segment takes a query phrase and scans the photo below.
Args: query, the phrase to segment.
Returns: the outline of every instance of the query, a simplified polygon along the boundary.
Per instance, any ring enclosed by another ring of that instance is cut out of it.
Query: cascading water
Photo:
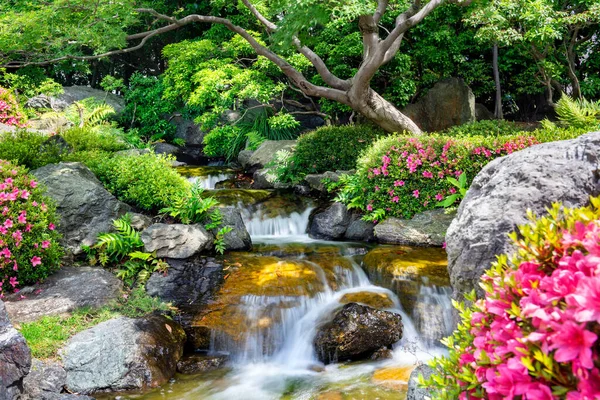
[[[211,190],[215,189],[216,184],[223,181],[230,179],[234,175],[230,174],[220,173],[218,174],[212,174],[205,176],[192,177],[188,179],[190,182],[198,185],[206,190]]]
[[[346,395],[332,398],[357,399],[402,399],[397,387],[393,389],[373,383],[375,373],[380,370],[411,367],[443,351],[434,339],[427,336],[426,331],[442,329],[446,334],[451,327],[452,315],[449,288],[421,281],[407,298],[404,293],[406,276],[400,275],[388,280],[393,284],[385,288],[372,283],[368,277],[388,278],[380,272],[365,274],[367,254],[374,251],[362,244],[324,242],[310,239],[306,233],[310,214],[315,207],[311,201],[283,195],[278,192],[240,191],[236,193],[220,190],[211,193],[229,196],[240,210],[255,247],[253,253],[228,254],[231,263],[221,295],[230,299],[219,298],[205,316],[200,316],[200,323],[210,327],[210,353],[229,355],[229,369],[191,378],[180,375],[174,383],[156,392],[144,395],[142,399],[240,399],[244,400],[321,399],[320,394],[340,390]],[[343,304],[354,301],[365,294],[385,299],[384,309],[401,314],[404,326],[402,340],[394,346],[393,358],[385,361],[323,365],[319,362],[313,342],[319,326],[331,318]],[[402,306],[408,297],[417,305],[409,309]]]

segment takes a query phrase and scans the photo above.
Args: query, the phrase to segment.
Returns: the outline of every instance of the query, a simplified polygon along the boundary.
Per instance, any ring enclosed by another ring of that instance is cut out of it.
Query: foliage
[[[420,382],[433,390],[434,398],[445,399],[467,398],[478,399],[495,399],[521,397],[525,399],[590,399],[600,397],[600,374],[598,336],[600,332],[600,272],[597,267],[597,258],[600,248],[600,199],[592,197],[591,206],[573,209],[554,204],[546,217],[536,218],[530,213],[531,224],[520,227],[518,231],[510,234],[517,250],[512,256],[502,255],[480,281],[486,297],[476,301],[473,293],[469,298],[473,305],[456,304],[461,316],[461,322],[453,335],[444,341],[449,349],[449,356],[436,359],[431,363],[437,372],[427,381]]]
[[[368,125],[347,125],[345,126],[330,126],[322,127],[301,136],[293,154],[287,174],[294,177],[303,178],[306,174],[321,173],[326,171],[347,170],[356,168],[356,161],[359,156],[383,131]]]
[[[337,198],[351,207],[359,208],[366,212],[365,220],[381,221],[385,216],[393,216],[401,218],[410,218],[416,214],[436,207],[437,203],[457,192],[453,184],[447,180],[448,177],[457,178],[465,173],[466,181],[462,188],[467,187],[478,172],[492,159],[522,149],[538,142],[535,137],[521,135],[484,138],[479,136],[460,138],[453,138],[437,135],[422,137],[410,137],[395,135],[379,139],[359,158],[357,174],[347,178]]]
[[[176,104],[172,101],[163,99],[164,89],[163,78],[147,77],[140,73],[136,73],[131,76],[128,89],[125,92],[125,110],[122,117],[122,123],[130,128],[137,128],[137,135],[147,141],[166,140],[171,140],[176,130],[176,126],[167,121],[169,115],[174,113]]]
[[[184,224],[204,223],[210,221],[206,229],[212,229],[219,225],[222,217],[220,212],[216,206],[220,203],[212,196],[207,197],[203,196],[204,189],[197,183],[192,186],[191,190],[186,190],[178,193],[172,200],[171,205],[160,210],[160,213],[168,215],[179,220]]]
[[[262,107],[260,111],[255,113],[250,114],[248,119],[244,114],[232,125],[225,125],[217,127],[207,134],[204,138],[205,147],[204,150],[207,155],[216,157],[223,156],[230,161],[236,158],[239,153],[249,144],[250,148],[256,148],[265,140],[288,140],[296,137],[300,124],[292,115],[283,113],[269,116],[269,109]]]
[[[171,158],[163,155],[157,155],[152,153],[140,154],[142,155],[126,156],[117,155],[106,159],[100,159],[97,165],[88,165],[108,190],[119,199],[145,210],[157,210],[172,204],[179,194],[189,189],[189,183],[171,167]]]
[[[25,338],[34,358],[41,359],[55,359],[58,355],[58,350],[63,347],[67,340],[74,335],[82,331],[90,328],[100,323],[122,315],[132,318],[137,318],[157,312],[165,313],[173,311],[171,305],[163,302],[157,298],[148,296],[144,288],[139,286],[134,288],[122,298],[112,304],[98,309],[84,308],[78,309],[68,316],[45,316],[33,322],[23,323],[20,328],[21,332]]]
[[[26,118],[20,110],[20,107],[13,94],[8,90],[4,88],[0,87],[0,123],[12,126],[24,127]]]
[[[3,237],[0,241],[0,253],[2,257],[0,264],[0,298],[5,292],[14,291],[18,287],[42,281],[60,268],[60,259],[63,253],[60,243],[60,235],[56,230],[57,218],[52,201],[44,195],[44,190],[33,177],[26,174],[24,168],[14,165],[7,161],[0,160],[0,205],[2,209],[2,223],[0,227],[0,233]]]
[[[214,240],[215,250],[218,254],[224,254],[224,253],[226,249],[226,244],[224,240],[225,235],[231,232],[234,229],[230,226],[225,226],[220,229],[217,233]]]
[[[446,180],[457,189],[455,193],[451,194],[442,201],[438,202],[435,206],[448,208],[454,205],[458,201],[462,200],[466,196],[467,188],[467,175],[463,172],[457,179],[453,177],[446,177]]]
[[[33,170],[48,164],[64,161],[80,161],[90,166],[98,159],[90,154],[103,154],[106,159],[109,153],[125,149],[127,146],[111,131],[104,132],[87,128],[71,128],[61,134],[71,148],[72,152],[68,153],[55,142],[48,141],[48,136],[43,133],[23,130],[18,130],[14,132],[5,132],[0,134],[0,158],[12,161]]]
[[[94,129],[104,125],[108,125],[108,118],[115,114],[115,111],[113,107],[104,103],[99,103],[95,98],[90,98],[74,102],[63,112],[48,112],[41,115],[40,119],[59,119],[64,117],[75,126],[82,128]]]
[[[97,243],[90,247],[85,247],[84,249],[88,255],[88,259],[91,265],[99,263],[104,267],[110,266],[117,268],[116,275],[127,285],[132,286],[136,283],[145,283],[153,272],[165,272],[168,268],[168,264],[162,260],[156,258],[154,254],[141,252],[144,246],[139,233],[130,225],[131,221],[130,216],[127,214],[113,222],[116,233],[103,233],[98,235]]]
[[[47,77],[43,69],[36,67],[28,67],[17,70],[15,73],[10,73],[0,68],[0,82],[10,88],[17,93],[21,104],[25,103],[28,99],[41,94],[52,96],[57,96],[63,93],[63,89],[61,85],[54,80]]]
[[[556,110],[557,115],[561,123],[568,127],[571,127],[577,129],[586,129],[593,130],[600,127],[600,101],[596,102],[592,102],[584,99],[579,100],[575,100],[564,94],[557,103]]]
[[[517,124],[503,120],[483,120],[452,127],[442,132],[443,135],[460,138],[476,136],[488,137],[492,137],[521,134],[524,130]]]

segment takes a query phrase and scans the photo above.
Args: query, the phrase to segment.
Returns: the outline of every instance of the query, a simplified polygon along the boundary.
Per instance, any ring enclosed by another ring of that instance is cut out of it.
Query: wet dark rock
[[[419,375],[423,375],[424,379],[429,379],[433,373],[432,368],[428,366],[423,364],[414,369],[410,376],[408,387],[407,400],[427,400],[432,397],[431,393],[428,389],[424,388],[420,388],[417,382]]]
[[[333,320],[320,327],[313,343],[319,359],[326,364],[341,361],[366,359],[383,347],[389,348],[402,338],[403,325],[401,316],[392,312],[377,310],[373,308],[350,302],[337,312]]]
[[[344,235],[345,239],[351,240],[352,241],[371,242],[375,240],[375,234],[374,232],[375,224],[371,222],[362,220],[360,215],[353,216],[352,222],[349,225]]]
[[[7,400],[15,400],[20,398],[23,390],[23,380],[29,371],[31,364],[31,353],[26,343],[24,338],[12,325],[9,319],[2,300],[0,300],[0,399]]]
[[[197,124],[192,121],[181,116],[181,114],[177,114],[169,121],[176,126],[175,138],[181,139],[185,141],[186,146],[200,146],[203,144],[203,140],[205,133],[200,129],[200,125]]]
[[[344,234],[351,221],[351,216],[345,205],[341,203],[335,202],[324,210],[316,213],[312,215],[309,225],[309,235],[314,238],[330,240],[338,240],[344,237]]]
[[[381,243],[406,245],[413,246],[442,246],[445,241],[446,232],[456,214],[454,212],[447,214],[444,209],[435,209],[426,211],[416,215],[410,220],[394,218],[388,218],[374,228],[377,241]]]
[[[214,356],[197,354],[190,354],[192,355],[184,356],[177,364],[177,371],[183,374],[195,374],[207,372],[221,368],[227,361],[227,356],[219,355]]]
[[[416,328],[419,333],[422,340],[429,345],[434,346],[440,346],[440,341],[444,338],[451,335],[454,329],[454,323],[452,314],[453,310],[447,310],[442,308],[441,304],[437,304],[424,301],[425,299],[420,297],[415,304],[412,314],[412,318]]]
[[[255,171],[253,175],[253,182],[251,186],[254,189],[273,189],[275,186],[276,176],[267,169],[260,169]]]
[[[167,259],[169,268],[166,274],[158,273],[153,273],[146,285],[146,291],[151,296],[157,296],[166,301],[171,302],[178,307],[187,307],[200,306],[207,303],[218,289],[223,280],[223,265],[214,258],[208,257],[197,257],[185,260]]]
[[[221,207],[220,209],[222,216],[222,223],[218,228],[214,229],[212,233],[216,236],[219,230],[224,227],[228,227],[232,228],[232,231],[224,235],[224,241],[226,250],[250,250],[252,247],[252,243],[250,235],[247,230],[243,220],[239,209],[235,207],[229,206],[227,207]]]
[[[177,363],[182,358],[185,333],[177,323],[162,316],[152,316],[147,318],[135,319],[121,317],[104,322],[90,329],[79,333],[71,338],[61,353],[67,375],[67,388],[71,391],[87,394],[99,391],[113,391],[136,390],[154,387],[164,384],[175,374]]]
[[[429,132],[443,131],[453,126],[475,121],[475,97],[472,91],[462,79],[454,78],[449,78],[436,83],[433,88],[428,91],[427,94],[416,103],[408,105],[403,111],[405,115],[412,119],[422,130]]]
[[[481,276],[496,259],[497,255],[510,252],[513,248],[507,234],[520,225],[528,222],[527,209],[538,215],[544,215],[553,202],[560,202],[569,207],[580,207],[588,204],[590,196],[597,196],[600,192],[598,181],[598,168],[600,157],[600,132],[582,135],[577,139],[540,144],[492,161],[476,176],[458,210],[457,216],[449,227],[447,235],[448,268],[455,298],[462,298],[462,294],[476,289],[481,296],[481,289],[478,283]]]
[[[378,361],[393,358],[393,351],[390,349],[386,347],[382,347],[382,348],[376,351],[371,355],[370,359],[374,361]]]
[[[310,195],[311,190],[310,186],[306,185],[295,185],[294,188],[293,187],[295,193],[301,196],[306,196]]]
[[[142,232],[141,238],[145,246],[145,251],[151,253],[156,252],[157,257],[163,257],[181,259],[186,259],[206,250],[211,250],[213,246],[214,237],[211,233],[206,231],[202,225],[166,224],[158,223],[150,226]]]
[[[58,363],[50,361],[42,361],[34,359],[29,373],[24,379],[23,383],[24,387],[24,399],[29,400],[44,400],[54,398],[62,392],[65,385],[67,375],[65,369]]]
[[[120,297],[123,283],[110,272],[102,268],[90,267],[64,267],[41,284],[24,288],[17,294],[9,296],[5,305],[8,313],[13,321],[21,323],[33,321],[43,316],[51,315],[64,314],[83,307],[99,308]],[[21,299],[22,294],[25,298]]]
[[[108,192],[90,170],[84,165],[80,163],[61,163],[47,165],[31,172],[37,179],[47,187],[47,194],[56,201],[60,221],[59,230],[62,234],[65,247],[74,254],[80,254],[82,245],[90,246],[94,244],[99,233],[108,232],[113,229],[112,222],[130,210],[129,206],[121,202]]]

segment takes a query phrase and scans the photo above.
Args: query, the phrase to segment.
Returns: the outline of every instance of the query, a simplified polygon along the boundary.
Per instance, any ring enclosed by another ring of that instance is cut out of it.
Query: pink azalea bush
[[[0,299],[5,294],[16,290],[21,286],[35,283],[44,279],[59,268],[62,249],[59,242],[60,236],[56,230],[57,220],[55,213],[55,209],[50,200],[43,195],[44,191],[38,184],[36,180],[27,174],[24,168],[16,166],[7,161],[0,160]]]
[[[25,127],[27,125],[25,123],[26,119],[23,113],[21,113],[19,105],[14,96],[10,91],[4,88],[0,87],[0,123],[13,126],[21,127]]]
[[[449,348],[449,357],[434,360],[432,366],[437,372],[429,381],[421,383],[433,389],[435,399],[502,399],[545,400],[555,399],[582,400],[600,399],[600,198],[594,198],[590,207],[575,209],[563,209],[557,204],[549,212],[549,216],[534,220],[532,224],[520,227],[520,235],[511,234],[517,250],[511,259],[502,255],[481,280],[485,297],[476,301],[472,293],[470,300],[475,302],[469,307],[458,304],[462,321],[457,330],[445,343]]]
[[[517,135],[488,138],[481,137],[459,138],[437,135],[430,135],[422,137],[408,137],[402,134],[379,139],[358,162],[358,173],[350,178],[338,199],[366,211],[366,219],[378,221],[387,216],[410,218],[420,212],[437,207],[437,203],[456,192],[456,188],[447,180],[448,177],[457,178],[464,172],[469,184],[478,172],[489,162],[495,158],[506,155],[538,143],[534,136]]]

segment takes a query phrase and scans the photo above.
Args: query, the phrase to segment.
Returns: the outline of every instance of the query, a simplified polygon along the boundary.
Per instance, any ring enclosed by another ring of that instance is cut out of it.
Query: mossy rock
[[[340,303],[344,304],[353,303],[357,303],[369,306],[373,308],[380,309],[385,309],[392,308],[394,304],[393,300],[385,293],[362,291],[364,292],[348,293],[346,294],[340,299]]]

